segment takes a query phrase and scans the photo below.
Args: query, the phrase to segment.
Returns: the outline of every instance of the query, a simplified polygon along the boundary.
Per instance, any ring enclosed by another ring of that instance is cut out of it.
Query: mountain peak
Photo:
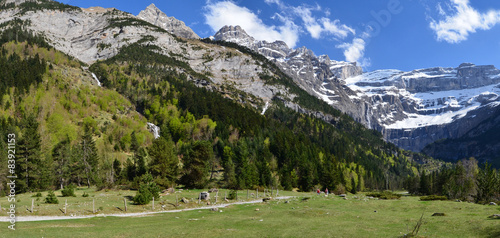
[[[186,38],[195,39],[201,38],[190,28],[185,25],[185,23],[173,17],[169,17],[163,12],[152,2],[145,10],[141,11],[137,17],[152,24],[162,28],[170,32],[175,35]]]
[[[229,26],[227,25],[223,27],[214,35],[214,39],[216,40],[233,42],[248,47],[255,43],[256,40],[251,36],[247,34],[245,30],[240,26],[239,25],[233,26]]]

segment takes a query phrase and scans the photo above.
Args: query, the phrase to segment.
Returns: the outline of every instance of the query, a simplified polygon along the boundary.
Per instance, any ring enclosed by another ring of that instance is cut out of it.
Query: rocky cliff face
[[[180,37],[191,39],[199,39],[200,37],[190,28],[185,25],[185,23],[173,17],[169,17],[163,12],[159,9],[153,4],[152,4],[145,9],[146,10],[141,11],[137,17],[152,24],[162,28],[166,30],[171,33]]]
[[[416,70],[409,72],[405,72],[394,70],[381,70],[346,79],[346,85],[357,93],[351,99],[357,101],[363,101],[369,103],[370,110],[366,116],[370,118],[372,125],[383,133],[384,137],[402,148],[419,151],[429,144],[437,140],[460,137],[483,121],[490,117],[491,108],[496,108],[500,100],[500,71],[493,66],[478,66],[467,63],[455,68],[435,68]]]
[[[305,47],[294,49],[289,48],[284,41],[269,42],[265,41],[259,41],[250,36],[239,26],[225,26],[218,31],[212,38],[217,41],[226,41],[235,43],[249,48],[263,55],[276,64],[279,68],[293,79],[295,83],[309,93],[322,99],[334,107],[348,113],[361,122],[366,122],[365,118],[356,108],[361,107],[365,108],[362,102],[355,102],[349,99],[349,95],[354,95],[354,92],[345,86],[343,80],[347,78],[362,74],[362,69],[355,63],[331,60],[327,55],[317,56],[310,50]]]
[[[265,65],[250,56],[232,48],[208,44],[198,41],[185,41],[168,34],[166,30],[127,13],[114,9],[107,9],[96,7],[86,9],[74,8],[62,11],[55,8],[42,8],[32,11],[22,12],[22,4],[0,11],[0,24],[5,23],[5,28],[17,18],[24,22],[25,28],[45,37],[48,42],[57,49],[88,64],[113,57],[118,53],[121,47],[136,43],[144,45],[154,45],[158,47],[158,52],[186,63],[197,73],[207,75],[210,81],[200,80],[194,77],[188,78],[199,85],[220,92],[227,97],[241,103],[253,106],[260,112],[270,100],[278,94],[291,101],[295,97],[284,85],[270,85],[260,78],[262,74],[270,74],[271,78],[274,74],[265,69]],[[183,72],[185,69],[176,69]]]
[[[238,26],[225,26],[214,35],[213,39],[233,42],[248,47],[272,60],[298,84],[311,94],[317,96],[336,108],[348,114],[368,127],[381,131],[385,139],[405,149],[419,151],[429,144],[437,140],[460,137],[491,116],[489,112],[500,100],[499,95],[500,71],[493,66],[478,66],[469,63],[465,63],[456,68],[432,68],[405,72],[397,70],[381,70],[362,74],[360,67],[353,63],[334,61],[325,55],[317,57],[308,48],[289,49],[284,42],[275,42],[257,41]]]

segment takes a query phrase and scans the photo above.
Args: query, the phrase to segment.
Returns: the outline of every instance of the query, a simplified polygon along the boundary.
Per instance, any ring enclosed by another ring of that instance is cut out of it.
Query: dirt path
[[[188,211],[197,210],[202,210],[216,208],[223,208],[231,205],[252,204],[264,202],[260,199],[251,201],[230,203],[216,205],[199,207],[195,208],[190,208],[174,210],[170,210],[154,212],[128,213],[110,214],[103,214],[80,216],[25,216],[17,217],[17,222],[43,221],[58,220],[81,219],[85,218],[102,217],[112,216],[115,217],[132,217],[148,215],[164,213],[172,213]],[[283,197],[276,197],[272,199],[280,200],[293,198],[289,196],[285,196]],[[9,222],[8,217],[2,216],[0,218],[0,222]]]

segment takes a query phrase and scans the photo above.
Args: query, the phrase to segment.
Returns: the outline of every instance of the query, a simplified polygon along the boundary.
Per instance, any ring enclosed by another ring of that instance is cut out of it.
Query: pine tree
[[[182,178],[183,183],[189,188],[203,188],[206,184],[208,178],[209,172],[209,166],[210,162],[213,158],[213,151],[210,142],[206,141],[197,141],[193,143],[192,147],[187,149],[184,159],[184,174]]]
[[[141,176],[145,174],[148,170],[146,166],[146,160],[147,154],[145,149],[143,148],[138,148],[137,151],[134,156],[134,161],[136,165],[136,176]]]
[[[235,171],[235,166],[233,162],[234,154],[232,151],[231,147],[227,146],[225,146],[223,150],[223,158],[224,176],[224,180],[229,188],[235,188],[237,184]]]
[[[149,169],[154,178],[156,178],[159,184],[166,187],[174,184],[177,179],[179,173],[179,169],[178,165],[179,161],[176,155],[174,147],[174,143],[169,138],[161,137],[154,140],[152,145],[149,147],[148,151],[151,158],[151,162],[149,166]]]
[[[115,158],[115,160],[113,162],[113,167],[114,171],[115,181],[120,182],[121,178],[122,172],[121,162],[119,160]]]
[[[428,176],[424,173],[426,172],[422,172],[421,177],[420,175],[420,180],[419,193],[422,195],[428,195],[430,192],[430,184],[428,180]]]
[[[38,131],[38,127],[39,125],[34,115],[30,114],[22,120],[21,124],[24,128],[22,136],[18,144],[18,155],[16,159],[16,168],[18,177],[20,178],[16,187],[20,193],[28,191],[33,191],[40,188],[41,167],[41,140]]]
[[[351,188],[352,186],[351,191],[352,194],[356,194],[357,193],[356,189],[357,189],[356,183],[354,177],[351,177]]]
[[[476,199],[475,197],[476,202],[487,202],[491,199],[492,199],[495,193],[496,186],[497,180],[495,171],[491,168],[491,165],[486,162],[483,166],[485,167],[480,169],[476,181],[478,189]]]
[[[140,146],[138,141],[137,138],[135,131],[134,130],[131,134],[131,139],[130,150],[133,152],[137,152],[139,150]]]
[[[71,161],[70,160],[72,152],[71,149],[70,140],[68,136],[64,140],[55,145],[52,151],[52,156],[54,164],[53,166],[55,177],[56,175],[56,180],[61,190],[66,185],[67,185],[71,175],[71,169],[70,165]]]
[[[91,184],[96,181],[96,174],[98,167],[98,161],[99,161],[97,153],[97,149],[94,141],[92,137],[93,133],[92,132],[93,130],[89,127],[85,127],[83,136],[80,143],[81,151],[82,152],[81,156],[81,160],[84,168],[85,178],[87,182],[87,186],[90,188]]]

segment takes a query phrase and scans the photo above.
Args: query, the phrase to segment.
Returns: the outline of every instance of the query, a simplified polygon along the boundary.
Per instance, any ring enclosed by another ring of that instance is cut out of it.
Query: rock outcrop
[[[150,4],[146,9],[141,11],[137,17],[152,24],[162,28],[166,30],[171,33],[180,37],[191,39],[199,39],[200,37],[190,28],[186,26],[184,22],[177,19],[173,17],[169,17],[163,12],[159,9],[153,4]]]

